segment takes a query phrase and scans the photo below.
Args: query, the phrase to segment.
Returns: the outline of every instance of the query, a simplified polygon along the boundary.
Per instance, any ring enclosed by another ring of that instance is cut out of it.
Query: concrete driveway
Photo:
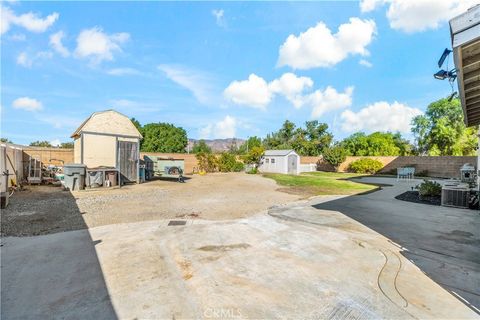
[[[406,319],[411,318],[434,319],[478,319],[474,312],[429,278],[401,254],[402,250],[388,239],[339,212],[317,209],[308,201],[275,208],[245,219],[222,221],[188,220],[185,226],[168,226],[168,220],[118,224],[40,236],[19,238],[11,237],[3,238],[1,319],[66,318],[119,319],[238,319],[242,318],[259,319]]]
[[[313,206],[318,209],[338,211],[392,240],[408,250],[401,253],[410,260],[430,277],[463,301],[478,311],[480,307],[480,211],[426,205],[402,201],[393,198],[397,195],[409,190],[422,181],[398,182],[392,178],[363,178],[358,181],[390,184],[394,186],[385,187],[380,191],[363,195],[325,199],[319,198],[312,202]]]

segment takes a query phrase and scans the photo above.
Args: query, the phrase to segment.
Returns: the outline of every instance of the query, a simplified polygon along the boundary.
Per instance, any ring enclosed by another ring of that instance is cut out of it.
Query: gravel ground
[[[243,218],[275,205],[297,200],[300,196],[280,192],[275,182],[257,175],[249,175],[241,173],[229,173],[227,174],[212,174],[204,176],[194,176],[184,184],[165,180],[157,180],[138,185],[131,185],[120,188],[108,189],[97,189],[75,192],[62,191],[60,187],[48,186],[28,186],[26,191],[17,192],[10,200],[10,204],[1,214],[2,219],[1,230],[2,236],[29,236],[90,228],[104,225],[173,218],[220,220]]]

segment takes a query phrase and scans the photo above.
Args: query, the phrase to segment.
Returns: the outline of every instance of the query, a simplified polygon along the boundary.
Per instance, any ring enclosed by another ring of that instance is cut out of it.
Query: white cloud
[[[14,100],[12,104],[14,109],[20,109],[28,111],[39,111],[43,109],[43,106],[41,102],[35,99],[27,97],[22,97]]]
[[[362,12],[368,12],[373,10],[384,4],[388,4],[386,15],[389,21],[391,28],[408,33],[418,32],[430,29],[436,29],[443,23],[467,10],[478,2],[478,0],[423,0],[419,1],[405,0],[364,0],[359,3]]]
[[[126,113],[130,113],[133,111],[138,113],[141,112],[146,113],[158,111],[160,107],[161,107],[159,103],[153,102],[147,102],[137,101],[126,99],[113,99],[108,101],[109,105],[111,105],[114,109],[122,111]]]
[[[329,86],[323,90],[318,89],[311,93],[304,92],[313,87],[314,81],[308,77],[300,77],[292,73],[285,73],[279,78],[268,83],[262,78],[252,73],[247,80],[239,81],[233,81],[224,91],[225,98],[236,104],[249,106],[261,109],[265,109],[270,103],[274,99],[275,95],[281,95],[291,102],[295,108],[300,108],[303,106],[308,106],[312,108],[312,118],[318,118],[324,113],[333,110],[349,107],[352,102],[353,87],[346,88],[344,92],[338,92],[333,87]]]
[[[62,31],[58,31],[60,32],[55,33],[50,36],[50,44],[54,50],[64,57],[68,57],[70,54],[69,50],[63,45],[62,40],[65,36],[64,32]]]
[[[25,52],[21,52],[17,57],[16,61],[17,63],[18,64],[24,67],[31,67],[33,62],[28,56],[29,55]]]
[[[354,88],[350,86],[345,89],[343,93],[337,91],[334,87],[329,86],[324,90],[317,90],[311,94],[305,97],[305,103],[311,106],[312,110],[311,117],[317,119],[321,117],[326,112],[340,109],[345,108],[351,106],[352,102],[352,97]]]
[[[385,101],[381,101],[371,104],[357,112],[349,110],[344,111],[341,115],[342,122],[342,130],[348,132],[360,131],[361,130],[369,132],[380,131],[389,131],[406,133],[410,133],[410,125],[413,117],[422,114],[422,111],[397,102],[396,101],[391,104]]]
[[[279,52],[278,66],[289,66],[295,69],[308,69],[318,67],[330,67],[335,65],[351,55],[369,56],[369,52],[366,48],[371,42],[376,32],[376,23],[372,20],[364,20],[357,18],[350,18],[348,23],[340,25],[336,34],[332,34],[331,30],[322,22],[302,33],[298,36],[290,35],[280,47]]]
[[[52,126],[57,129],[64,128],[73,129],[77,127],[81,124],[82,120],[83,119],[80,119],[68,116],[52,114],[46,115],[41,114],[35,117],[38,120],[48,124]]]
[[[77,46],[75,50],[75,56],[79,58],[89,58],[92,63],[99,63],[105,60],[114,60],[114,52],[122,52],[121,45],[128,41],[131,36],[127,33],[106,34],[100,27],[94,27],[94,28],[82,30],[77,38]]]
[[[226,27],[226,23],[224,15],[224,10],[222,9],[214,9],[213,11],[212,9],[212,14],[215,18],[216,20],[216,24],[221,27]]]
[[[26,35],[22,33],[18,33],[11,35],[9,38],[10,40],[15,41],[19,41],[19,42],[27,40],[26,39]]]
[[[50,144],[55,147],[57,147],[61,145],[61,141],[59,139],[55,139],[51,141],[50,140]]]
[[[226,99],[240,105],[244,105],[256,108],[264,109],[270,102],[272,98],[272,93],[266,81],[262,78],[252,73],[249,76],[247,80],[239,81],[234,81],[230,83],[228,87],[224,91],[224,95]]]
[[[362,13],[364,13],[369,12],[374,10],[379,6],[385,3],[387,1],[385,0],[361,0],[360,3],[360,8]]]
[[[359,62],[359,64],[368,68],[374,67],[373,66],[373,64],[369,61],[365,59],[361,59]]]
[[[211,138],[218,139],[232,138],[236,136],[236,128],[239,122],[234,117],[227,115],[224,119],[214,124],[210,124],[201,129],[200,130],[199,135],[201,139],[207,139]]]
[[[158,69],[165,73],[167,78],[181,86],[190,91],[199,102],[203,104],[207,104],[212,103],[212,89],[211,85],[213,81],[209,75],[201,71],[189,68],[179,65],[172,65],[163,64],[158,66]]]
[[[44,18],[42,18],[36,13],[30,12],[20,15],[16,15],[14,11],[7,7],[0,5],[1,17],[0,30],[0,34],[4,34],[9,30],[12,25],[23,27],[29,31],[38,33],[45,32],[49,27],[55,23],[59,16],[59,14],[55,12],[51,14]]]
[[[107,70],[107,74],[115,76],[134,75],[139,75],[142,73],[138,70],[133,68],[112,68],[114,69]]]
[[[303,104],[303,100],[302,93],[307,89],[313,87],[313,82],[311,78],[305,77],[299,77],[292,73],[285,73],[278,79],[273,80],[269,85],[271,92],[284,95],[296,108],[300,108]]]
[[[17,64],[22,66],[28,68],[32,67],[33,64],[39,60],[52,58],[53,54],[49,51],[41,51],[39,52],[38,52],[32,56],[27,53],[28,52],[22,52],[18,55],[16,60]]]

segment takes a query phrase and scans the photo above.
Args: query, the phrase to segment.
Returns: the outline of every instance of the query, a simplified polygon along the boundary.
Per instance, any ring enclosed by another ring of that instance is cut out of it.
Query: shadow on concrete
[[[355,220],[388,238],[407,249],[401,253],[410,260],[432,279],[445,288],[460,295],[476,308],[480,308],[480,218],[479,211],[425,205],[400,201],[393,198],[398,190],[394,188],[384,187],[382,191],[346,197],[312,205],[317,209],[337,211]]]
[[[118,319],[112,303],[95,247],[101,244],[101,239],[92,239],[74,197],[70,192],[62,191],[57,187],[40,186],[38,187],[28,187],[27,191],[18,192],[12,197],[9,207],[1,212],[2,221],[1,280],[1,319],[42,319],[61,318]]]

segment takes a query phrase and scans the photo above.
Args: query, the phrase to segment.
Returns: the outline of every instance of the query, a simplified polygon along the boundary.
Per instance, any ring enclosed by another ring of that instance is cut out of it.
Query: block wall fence
[[[384,157],[378,156],[365,157],[379,160],[384,166],[380,173],[390,173],[395,171],[397,167],[410,166],[414,166],[417,172],[426,172],[428,176],[437,177],[454,178],[459,177],[459,170],[463,164],[468,163],[477,166],[477,157],[473,156],[388,156]],[[45,148],[39,148],[25,147],[24,151],[24,161],[28,160],[28,156],[39,156],[44,165],[52,164],[56,165],[60,165],[73,162],[73,149]],[[185,173],[192,173],[194,169],[198,167],[198,164],[194,154],[172,153],[159,153],[141,152],[141,157],[148,155],[158,156],[185,160]],[[319,171],[334,171],[334,168],[320,157],[301,157],[301,164],[316,164]],[[339,167],[339,172],[346,172],[351,162],[364,157],[357,157],[349,156]]]

